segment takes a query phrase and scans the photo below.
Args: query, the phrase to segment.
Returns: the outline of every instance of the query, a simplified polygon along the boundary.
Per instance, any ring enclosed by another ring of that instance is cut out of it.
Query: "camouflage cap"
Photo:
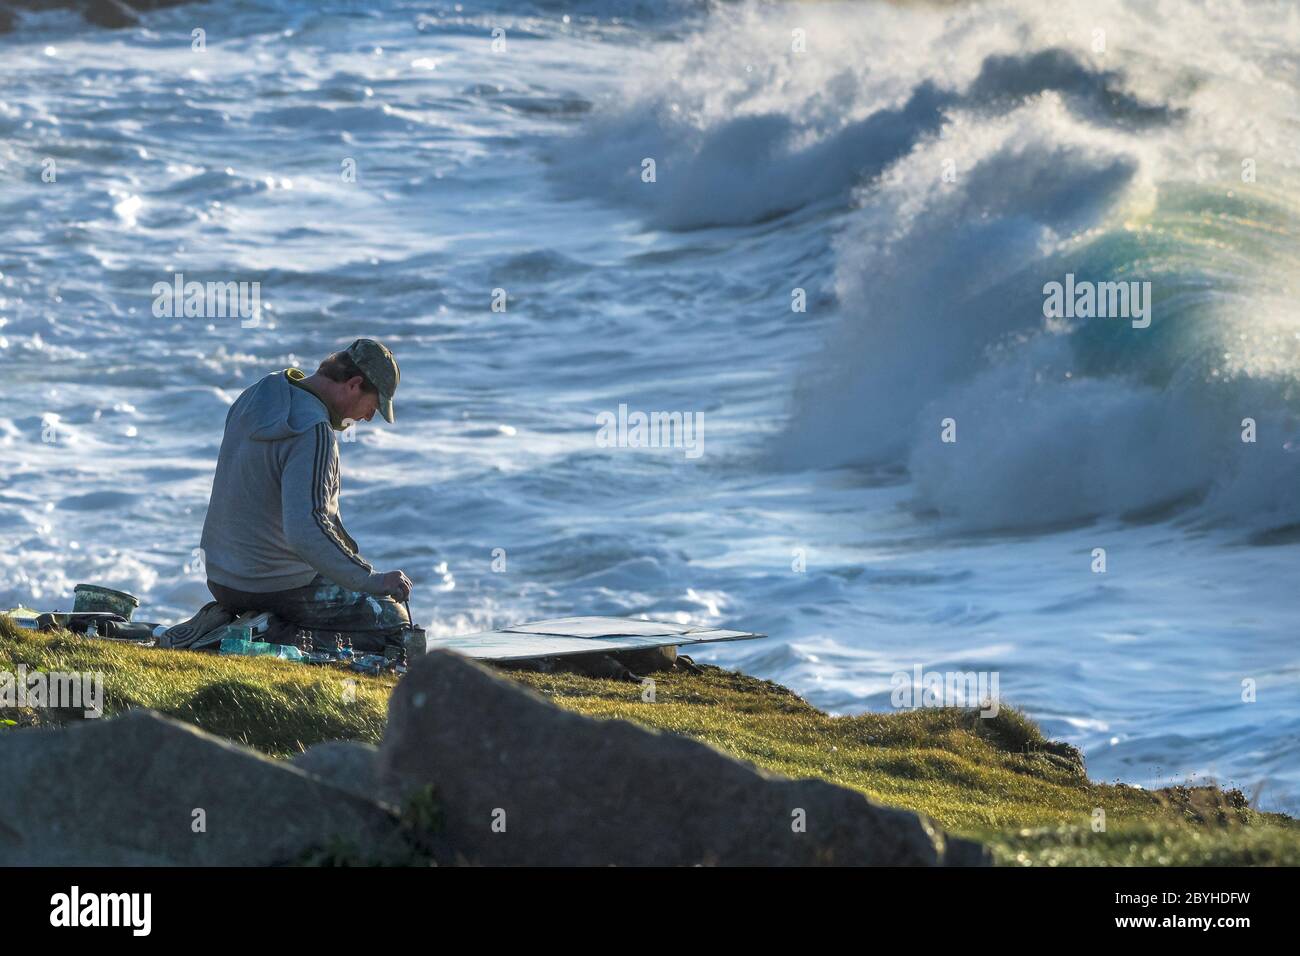
[[[362,371],[368,381],[377,389],[379,397],[379,410],[384,419],[390,423],[394,422],[392,399],[400,379],[400,370],[392,352],[376,340],[363,338],[355,340],[347,349],[346,353]]]

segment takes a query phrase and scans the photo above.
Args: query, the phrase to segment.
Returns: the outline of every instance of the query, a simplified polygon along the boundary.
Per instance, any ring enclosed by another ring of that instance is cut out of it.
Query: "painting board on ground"
[[[498,630],[443,638],[430,638],[427,642],[428,649],[447,649],[475,659],[504,661],[594,653],[603,653],[669,646],[681,646],[713,642],[761,639],[764,634],[702,626],[614,617],[585,616],[564,618],[521,624]]]

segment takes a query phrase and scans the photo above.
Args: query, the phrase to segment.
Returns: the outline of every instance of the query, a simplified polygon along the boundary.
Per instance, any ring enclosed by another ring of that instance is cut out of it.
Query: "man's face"
[[[367,392],[362,387],[363,379],[357,375],[344,384],[344,399],[340,417],[357,421],[370,421],[378,409],[379,397],[377,392]]]

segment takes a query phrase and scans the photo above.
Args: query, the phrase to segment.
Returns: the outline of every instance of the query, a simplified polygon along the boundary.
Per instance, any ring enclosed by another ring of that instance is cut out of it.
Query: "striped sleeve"
[[[355,544],[342,528],[338,513],[339,467],[336,439],[327,423],[321,422],[312,429],[294,437],[282,472],[281,485],[283,530],[290,547],[307,563],[328,579],[346,589],[380,594],[380,574],[356,552]]]

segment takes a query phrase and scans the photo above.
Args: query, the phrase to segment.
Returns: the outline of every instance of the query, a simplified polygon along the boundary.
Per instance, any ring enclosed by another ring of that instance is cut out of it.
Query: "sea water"
[[[767,631],[768,642],[720,646],[695,656],[783,682],[834,713],[890,709],[899,673],[996,673],[1000,698],[1085,750],[1091,777],[1150,786],[1214,777],[1272,808],[1300,812],[1300,543],[1300,321],[1296,321],[1299,14],[1293,3],[1150,2],[899,4],[328,2],[245,0],[159,10],[135,30],[98,31],[63,11],[28,18],[0,48],[0,606],[69,607],[78,581],[138,594],[148,620],[182,619],[208,599],[198,542],[225,412],[241,390],[269,371],[314,363],[362,334],[385,340],[402,363],[396,426],[364,422],[342,442],[344,519],[368,560],[414,579],[413,616],[436,637],[572,613],[632,615]],[[1149,324],[1046,303],[1066,283],[1150,282]],[[601,428],[659,414],[695,427],[700,455],[658,432]],[[210,300],[209,282],[236,290],[229,310]],[[190,281],[205,292],[190,311],[181,300]]]

